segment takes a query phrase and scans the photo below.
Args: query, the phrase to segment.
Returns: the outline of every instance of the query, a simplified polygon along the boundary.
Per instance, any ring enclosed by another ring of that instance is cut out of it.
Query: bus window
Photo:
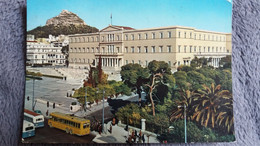
[[[26,131],[32,130],[33,128],[33,126],[29,126],[31,127],[26,127],[25,130]]]

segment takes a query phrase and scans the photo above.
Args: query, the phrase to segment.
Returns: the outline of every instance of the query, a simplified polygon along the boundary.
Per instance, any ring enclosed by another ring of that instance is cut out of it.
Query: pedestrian
[[[135,137],[137,137],[137,131],[135,129]]]
[[[142,138],[143,143],[145,143],[145,138],[143,133]]]
[[[101,135],[102,127],[103,126],[99,125],[98,130],[100,135]]]
[[[112,124],[110,124],[110,133],[112,133]]]
[[[140,129],[139,136],[141,140],[142,133]]]
[[[46,112],[46,116],[48,116],[48,109]]]

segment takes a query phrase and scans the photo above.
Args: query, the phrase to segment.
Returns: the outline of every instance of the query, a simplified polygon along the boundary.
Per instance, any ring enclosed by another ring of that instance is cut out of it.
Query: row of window
[[[189,52],[189,53],[196,52],[228,52],[230,51],[225,49],[227,48],[223,47],[224,48],[220,47],[212,47],[208,46],[208,47],[203,46],[205,47],[200,46],[196,47],[198,46],[185,46],[187,45],[183,46],[179,45],[178,47],[178,51],[179,53],[182,52],[186,53]]]
[[[163,46],[158,46],[158,48],[155,46],[147,47],[149,46],[144,46],[143,48],[140,46],[136,47],[138,48],[132,47],[125,47],[124,53],[159,53],[168,52],[168,53],[172,52],[172,48],[169,44],[165,49]],[[180,45],[178,46],[178,50],[179,51],[175,50],[180,53],[182,52],[186,53],[199,52],[228,52],[225,47],[213,47],[207,46],[209,47],[203,46],[188,46],[186,45],[182,46]],[[90,48],[84,49],[86,48],[73,48],[70,49],[70,52],[80,52],[95,53],[100,53],[99,47],[96,47],[96,50],[93,46],[90,50]],[[106,49],[104,48],[106,47],[102,47],[102,53],[116,53],[121,52],[119,48],[120,47],[115,48],[114,45],[108,45]]]
[[[178,38],[186,38],[198,40],[202,40],[217,41],[226,41],[226,37],[225,36],[215,35],[206,34],[196,33],[188,32],[190,33],[186,32],[183,32],[179,31],[178,34]]]
[[[48,56],[48,58],[56,58],[54,57],[59,58],[59,55],[52,54],[48,54],[46,57]],[[37,59],[38,55],[34,55],[35,59]],[[66,58],[62,55],[60,55],[60,58]],[[41,55],[43,59],[44,57],[45,59],[45,55]],[[40,56],[40,55],[39,54],[39,56]]]
[[[94,62],[94,58],[92,61],[90,59],[80,58],[72,58],[71,57],[70,62],[75,63],[73,62],[78,63],[90,63]]]
[[[219,41],[225,41],[226,39],[226,37],[222,35],[203,34],[199,33],[187,32],[178,31],[178,38],[186,38],[198,40],[202,40]],[[149,39],[149,34],[147,33],[143,33],[145,34],[138,33],[140,34],[125,34],[124,36],[124,40],[140,40],[145,39],[145,40]],[[71,37],[70,42],[78,43],[76,42],[98,42],[99,40],[99,36],[87,37],[87,39],[85,39],[85,37],[72,38]],[[172,33],[171,31],[167,31],[166,35],[165,32],[160,32],[157,34],[156,32],[152,32],[151,34],[151,38],[154,39],[172,38]],[[108,34],[107,37],[103,36],[102,35],[101,40],[103,43],[106,39],[109,42],[117,41],[121,41],[120,39],[120,35],[110,34]]]

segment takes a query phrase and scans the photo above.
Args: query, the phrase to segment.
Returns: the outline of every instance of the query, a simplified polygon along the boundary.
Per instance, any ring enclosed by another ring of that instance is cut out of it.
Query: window
[[[168,51],[170,54],[171,50],[171,46],[168,46]]]
[[[180,66],[180,61],[178,61],[178,66]]]
[[[105,49],[106,48],[102,47],[102,52],[105,53]]]
[[[192,32],[190,32],[190,38],[192,38]]]
[[[220,47],[220,52],[222,52],[222,47]]]
[[[92,53],[94,53],[94,47],[92,47]]]
[[[206,47],[204,47],[204,53],[206,51]]]
[[[190,54],[192,51],[192,46],[190,46]]]
[[[181,51],[181,46],[179,44],[178,49],[179,54]]]
[[[81,48],[77,49],[80,51],[78,52],[81,52]]]
[[[163,51],[163,46],[159,46],[159,52],[162,53]]]
[[[102,36],[102,42],[104,42],[104,36]]]
[[[128,64],[128,60],[126,60],[126,64]]]
[[[184,38],[186,38],[186,31],[184,34]]]
[[[146,33],[145,35],[145,39],[148,39],[148,34]]]
[[[139,45],[138,49],[138,53],[141,53],[141,47]]]
[[[208,40],[210,40],[210,35],[208,35]]]
[[[196,52],[196,46],[194,46],[194,52]]]
[[[73,48],[70,48],[70,52],[73,52]]]
[[[128,47],[125,47],[125,52],[128,53]]]
[[[145,49],[144,52],[147,53],[148,53],[148,47],[146,46],[143,48]]]
[[[199,46],[199,52],[201,52],[201,46]]]
[[[155,46],[152,46],[152,53],[155,53]]]
[[[94,37],[92,37],[92,42],[94,42]]]
[[[117,35],[117,41],[119,41],[120,37],[119,39],[119,35]]]
[[[84,53],[86,51],[84,47],[83,50]]]
[[[152,39],[155,39],[155,33],[152,33]]]
[[[212,52],[214,52],[214,47],[212,47]]]
[[[168,32],[168,38],[171,38],[171,32]]]
[[[98,53],[100,53],[99,50],[98,46],[96,49],[97,54]]]
[[[44,58],[44,55],[42,55],[42,58]]]
[[[132,53],[134,53],[134,47],[132,47]]]
[[[96,40],[97,41],[99,41],[99,37],[97,35]]]
[[[180,39],[181,35],[181,32],[179,31],[178,36]]]
[[[162,40],[163,36],[163,32],[160,33],[160,37]]]
[[[194,33],[194,38],[196,41],[196,33]]]
[[[125,35],[125,40],[128,40],[128,35]]]
[[[87,52],[89,52],[89,48],[87,48]]]
[[[138,39],[141,40],[141,34],[138,34]]]
[[[210,47],[208,47],[208,52],[210,52]]]
[[[201,41],[201,35],[200,33],[199,38]]]
[[[171,61],[168,61],[168,64],[170,68],[171,66]]]
[[[134,60],[132,60],[132,64],[134,64]]]
[[[117,49],[118,54],[120,51],[118,46]]]
[[[184,46],[184,53],[186,53],[186,46]]]
[[[87,39],[87,42],[89,42],[89,36]]]
[[[134,34],[132,34],[132,40],[134,40]]]

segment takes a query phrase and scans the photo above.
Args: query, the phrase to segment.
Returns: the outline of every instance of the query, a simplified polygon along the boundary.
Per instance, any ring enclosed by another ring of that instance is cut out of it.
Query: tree
[[[68,68],[69,62],[68,60],[69,56],[69,45],[65,45],[67,46],[63,46],[61,50],[62,52],[65,56],[65,63]]]
[[[195,112],[192,117],[192,119],[197,120],[195,121],[199,122],[206,127],[207,127],[210,122],[213,129],[215,127],[216,117],[219,113],[220,110],[226,103],[223,104],[224,99],[232,97],[228,90],[221,90],[221,85],[217,85],[215,88],[215,85],[212,83],[210,87],[205,86],[207,85],[203,85],[203,86],[204,89],[200,90],[198,90],[198,92],[194,94],[194,97],[193,102],[195,102],[194,107],[194,112]]]
[[[231,59],[231,55],[227,55],[226,57],[221,58],[220,62],[219,63],[220,67],[225,68],[223,69],[227,68],[231,68],[232,64]]]
[[[160,84],[166,84],[171,75],[172,75],[171,70],[168,64],[169,63],[167,63],[163,61],[156,61],[154,60],[148,64],[148,67],[150,75],[150,80],[149,84],[145,84],[149,89],[149,96],[152,107],[153,112],[153,116],[155,116],[155,109],[153,95],[153,91],[159,83]],[[172,84],[176,83],[175,82],[174,77],[170,79],[173,79],[174,81],[171,81]]]
[[[149,73],[147,69],[142,67],[138,64],[128,64],[121,67],[121,71],[120,72],[122,80],[124,83],[125,84],[133,90],[137,90],[136,91],[139,96],[139,103],[141,100],[142,86],[147,80],[148,75],[149,77]]]

